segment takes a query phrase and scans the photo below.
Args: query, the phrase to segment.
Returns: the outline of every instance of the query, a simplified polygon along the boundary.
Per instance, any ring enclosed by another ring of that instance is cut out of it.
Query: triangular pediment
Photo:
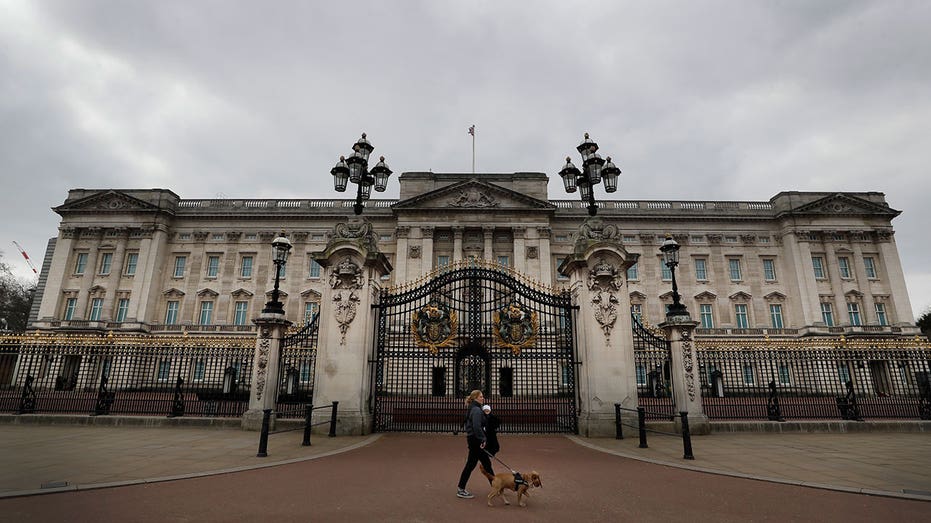
[[[163,295],[170,298],[177,298],[182,297],[186,294],[184,292],[176,288],[172,288],[163,292]]]
[[[74,201],[68,202],[52,209],[59,213],[88,211],[97,213],[108,212],[114,212],[118,213],[159,210],[157,206],[116,190],[105,190]]]
[[[215,297],[219,296],[219,293],[209,288],[205,288],[200,290],[196,293],[197,296],[202,297]]]
[[[313,289],[308,289],[300,293],[301,296],[306,299],[316,300],[319,301],[322,296],[321,293]]]
[[[230,293],[234,297],[252,297],[253,293],[243,288],[240,288]]]
[[[284,291],[280,289],[278,290],[279,297],[287,297],[288,295],[289,294]],[[273,294],[274,290],[270,290],[266,291],[265,295],[270,298]]]
[[[673,295],[672,291],[668,291],[664,293],[658,296],[661,301],[673,300]]]
[[[515,209],[526,210],[531,209],[548,210],[555,209],[554,205],[546,201],[531,197],[503,187],[475,179],[471,179],[434,190],[399,202],[392,207],[396,210],[434,209],[475,211],[476,210],[500,210]]]
[[[768,301],[785,301],[786,295],[782,293],[777,291],[773,291],[765,295],[764,299]]]
[[[744,291],[739,291],[729,296],[729,299],[735,301],[747,301],[751,300],[752,296]]]
[[[717,295],[709,291],[704,291],[695,295],[694,299],[698,301],[713,301],[717,299]]]
[[[638,291],[635,291],[630,293],[630,297],[631,301],[639,300],[641,302],[646,300],[647,296],[643,293]]]
[[[875,215],[898,216],[900,212],[885,205],[881,205],[847,193],[836,193],[786,211],[786,214],[795,215],[799,214],[812,215]]]
[[[865,295],[863,293],[855,289],[848,291],[843,295],[849,298],[861,298]]]

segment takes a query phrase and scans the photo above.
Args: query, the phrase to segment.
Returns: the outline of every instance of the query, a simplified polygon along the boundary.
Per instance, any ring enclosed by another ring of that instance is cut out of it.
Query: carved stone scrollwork
[[[330,284],[333,289],[359,289],[363,287],[364,283],[364,277],[362,269],[347,256],[331,270],[330,276]]]
[[[396,229],[396,234],[397,238],[401,239],[405,239],[409,237],[410,230],[410,226],[398,226]]]
[[[706,237],[708,241],[709,244],[714,245],[720,245],[723,239],[723,235],[719,234],[707,234]]]
[[[419,259],[421,255],[421,246],[417,245],[414,245],[409,247],[408,257],[412,259]]]
[[[231,242],[236,241],[240,239],[242,235],[242,231],[228,231],[226,234],[226,239]]]
[[[526,250],[526,257],[529,259],[534,259],[538,258],[538,247],[536,246],[528,246]]]
[[[267,378],[267,371],[271,338],[271,334],[269,328],[262,328],[260,334],[259,352],[256,370],[256,397],[260,400],[264,392]]]
[[[331,237],[331,241],[344,240],[354,240],[360,242],[362,247],[370,251],[377,252],[377,236],[370,222],[364,220],[359,222],[339,223],[335,225]]]
[[[593,294],[591,305],[596,319],[604,332],[606,343],[609,342],[611,332],[617,319],[617,310],[619,301],[615,292],[621,289],[622,283],[619,269],[601,258],[590,271],[587,284],[589,289]]]
[[[309,235],[309,233],[305,231],[301,231],[303,232],[296,232],[292,233],[292,238],[293,238],[295,242],[302,242],[300,243],[306,242],[307,239]]]
[[[194,240],[198,242],[202,242],[206,241],[210,234],[209,232],[205,231],[195,231],[194,233],[193,231],[193,236]]]
[[[756,235],[744,234],[740,236],[740,237],[744,245],[752,245],[756,243]]]
[[[67,227],[63,227],[59,230],[61,231],[61,235],[63,239],[72,239],[78,237],[78,230],[74,228]]]
[[[889,230],[878,230],[875,231],[878,242],[887,242],[891,241],[893,235],[893,231]]]
[[[258,233],[258,237],[260,241],[266,243],[270,243],[277,235],[277,233],[273,232],[266,231],[262,231]]]
[[[601,240],[620,240],[620,235],[617,227],[611,224],[606,224],[601,218],[595,217],[586,220],[579,228],[579,239],[592,240],[600,241]]]
[[[333,299],[335,306],[335,318],[340,328],[341,338],[340,344],[345,346],[345,341],[346,333],[356,315],[358,304],[360,300],[359,296],[353,291],[349,291],[347,295],[341,291],[334,294]]]
[[[694,364],[692,357],[692,348],[691,329],[680,329],[680,337],[682,346],[683,366],[685,371],[686,387],[690,400],[694,402],[696,391],[695,387]]]
[[[484,208],[491,207],[497,207],[499,204],[494,197],[481,192],[474,188],[462,192],[448,204],[452,207]]]

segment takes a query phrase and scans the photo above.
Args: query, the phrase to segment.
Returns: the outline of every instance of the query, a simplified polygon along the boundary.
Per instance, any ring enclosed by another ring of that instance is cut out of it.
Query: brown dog
[[[480,464],[480,469],[482,473],[489,481],[491,485],[491,491],[488,496],[488,506],[493,506],[492,502],[495,497],[501,496],[507,506],[510,504],[504,491],[507,489],[517,491],[518,504],[522,507],[526,507],[526,501],[522,501],[522,496],[530,497],[529,492],[530,488],[542,488],[542,482],[539,474],[535,471],[528,473],[519,473],[524,482],[518,486],[516,484],[516,478],[513,472],[504,472],[493,475],[489,474]]]

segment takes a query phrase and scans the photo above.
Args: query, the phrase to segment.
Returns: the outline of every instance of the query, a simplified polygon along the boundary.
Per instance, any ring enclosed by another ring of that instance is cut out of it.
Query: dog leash
[[[500,463],[508,469],[514,474],[518,474],[516,470],[510,467],[494,455],[484,449],[482,449],[486,454]]]

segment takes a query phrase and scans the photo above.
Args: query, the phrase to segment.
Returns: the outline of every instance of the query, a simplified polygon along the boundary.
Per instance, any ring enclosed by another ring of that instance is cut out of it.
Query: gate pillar
[[[686,315],[667,317],[666,321],[658,325],[665,331],[670,348],[670,378],[672,382],[673,398],[676,413],[688,412],[690,434],[710,434],[710,424],[708,418],[703,412],[696,344],[693,338],[693,333],[698,324]],[[675,417],[676,428],[681,430],[681,418]]]
[[[259,318],[252,320],[258,326],[258,334],[253,358],[249,408],[243,415],[241,425],[243,430],[261,431],[264,409],[275,409],[279,385],[278,381],[279,373],[279,364],[281,348],[281,340],[286,330],[292,323],[284,318],[284,314],[270,313],[262,313]],[[275,416],[271,416],[270,421],[270,430],[274,430]]]
[[[360,435],[369,433],[373,427],[369,402],[371,383],[371,365],[369,361],[374,343],[374,328],[375,314],[372,307],[380,290],[379,279],[392,271],[391,265],[377,247],[377,238],[370,222],[364,220],[337,224],[324,251],[313,253],[313,257],[326,271],[327,282],[321,296],[313,405],[328,405],[335,401],[340,402],[336,431],[342,435]],[[328,420],[330,415],[328,410],[314,411],[313,423]]]
[[[627,409],[637,409],[637,390],[629,294],[626,279],[626,269],[637,262],[638,255],[628,253],[619,241],[617,229],[611,225],[605,225],[600,218],[595,217],[587,220],[581,227],[573,252],[557,270],[570,278],[574,303],[578,308],[577,318],[578,375],[580,434],[591,437],[613,437],[616,433],[615,402]],[[636,412],[621,410],[625,424],[636,424]]]

